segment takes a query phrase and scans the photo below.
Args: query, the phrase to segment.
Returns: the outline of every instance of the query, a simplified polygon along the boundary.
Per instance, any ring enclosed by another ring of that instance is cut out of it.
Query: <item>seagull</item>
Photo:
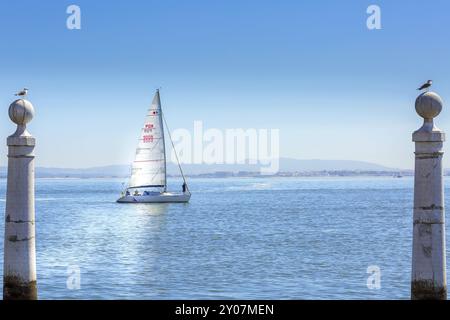
[[[420,90],[428,89],[432,84],[432,80],[429,80],[419,88],[417,90],[421,91]]]
[[[26,89],[25,87],[24,89],[15,94],[15,96],[18,96],[23,97],[27,95],[28,91],[27,87]]]

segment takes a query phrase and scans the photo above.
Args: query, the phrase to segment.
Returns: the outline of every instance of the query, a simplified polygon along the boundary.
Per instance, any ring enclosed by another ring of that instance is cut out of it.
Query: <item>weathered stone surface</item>
[[[438,286],[438,285],[431,281],[413,281],[411,284],[411,299],[416,300],[447,300],[447,288]]]
[[[4,276],[3,300],[37,300],[37,285],[36,281],[24,282],[19,277],[11,276]]]

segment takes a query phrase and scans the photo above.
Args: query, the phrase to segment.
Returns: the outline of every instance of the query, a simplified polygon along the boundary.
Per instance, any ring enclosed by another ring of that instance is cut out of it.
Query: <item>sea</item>
[[[373,177],[334,177],[280,178],[266,177],[262,178],[193,178],[188,181],[193,196],[188,204],[121,204],[114,202],[120,195],[124,179],[36,179],[36,235],[38,295],[40,299],[410,299],[413,192],[413,178]],[[0,181],[0,229],[4,230],[6,179]],[[181,191],[181,180],[171,179],[169,189]],[[445,185],[447,208],[450,197],[449,182]],[[1,262],[3,262],[3,230],[0,239]],[[4,272],[0,263],[0,274]]]

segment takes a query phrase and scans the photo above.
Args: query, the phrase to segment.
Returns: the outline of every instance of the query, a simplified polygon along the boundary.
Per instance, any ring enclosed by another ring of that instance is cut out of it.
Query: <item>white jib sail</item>
[[[161,105],[159,91],[157,90],[153,99],[152,105],[148,111],[141,133],[136,151],[135,159],[133,163],[131,176],[129,184],[129,188],[149,187],[161,187],[166,188],[166,163],[165,152],[164,131],[162,117]]]

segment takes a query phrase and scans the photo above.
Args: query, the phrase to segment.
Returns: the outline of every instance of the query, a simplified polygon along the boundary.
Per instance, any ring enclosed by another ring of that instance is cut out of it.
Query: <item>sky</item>
[[[156,88],[160,88],[163,108],[171,130],[182,128],[193,130],[194,121],[201,120],[205,128],[233,128],[280,129],[280,156],[301,159],[361,160],[398,168],[412,168],[414,164],[412,132],[420,127],[422,122],[414,110],[416,88],[429,78],[434,80],[433,89],[446,101],[450,96],[450,26],[448,20],[450,2],[446,0],[352,1],[319,0],[315,1],[214,0],[114,1],[36,1],[0,2],[0,143],[0,166],[7,163],[6,137],[14,132],[14,126],[7,116],[8,105],[14,100],[13,93],[24,87],[31,89],[28,98],[35,107],[35,117],[28,127],[37,140],[36,166],[77,168],[131,163],[141,125]],[[81,8],[81,30],[70,30],[66,27],[67,7],[73,3]],[[369,30],[366,25],[368,5],[377,4],[381,10],[381,30]],[[450,131],[450,106],[445,105],[435,124],[445,131]],[[450,142],[444,146],[444,166],[450,167]]]

